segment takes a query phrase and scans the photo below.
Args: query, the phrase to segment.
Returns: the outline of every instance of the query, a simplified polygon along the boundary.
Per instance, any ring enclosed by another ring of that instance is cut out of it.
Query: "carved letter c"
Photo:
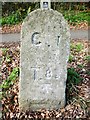
[[[37,41],[36,43],[34,39],[35,35],[39,34],[39,32],[34,32],[36,33],[33,33],[31,38],[32,44],[37,44]]]

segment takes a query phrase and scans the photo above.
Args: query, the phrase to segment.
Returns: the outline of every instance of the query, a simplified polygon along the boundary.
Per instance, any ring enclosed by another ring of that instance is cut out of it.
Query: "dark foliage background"
[[[22,12],[25,11],[27,11],[29,8],[30,6],[31,11],[35,9],[40,7],[40,4],[38,3],[24,2],[5,2],[3,3],[2,4],[2,16],[10,15],[11,14],[18,10]],[[68,2],[57,2],[53,3],[52,1],[51,7],[52,5],[52,9],[54,9],[55,11],[55,9],[60,11],[69,10],[80,10],[78,11],[88,10],[89,8],[89,3],[87,2],[70,2],[72,3]]]

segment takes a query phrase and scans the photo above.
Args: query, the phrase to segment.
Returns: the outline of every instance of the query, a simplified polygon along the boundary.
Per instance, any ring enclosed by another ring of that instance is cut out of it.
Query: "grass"
[[[85,57],[85,60],[90,61],[90,56],[89,55]]]
[[[7,55],[6,54],[8,50],[7,48],[2,48],[3,55]]]
[[[0,88],[4,89],[8,89],[14,82],[19,75],[19,68],[16,67],[16,69],[15,67],[9,76],[8,79],[4,80],[2,84],[1,83]]]
[[[83,79],[84,78],[81,78],[78,72],[72,67],[73,68],[68,68],[67,77],[67,84],[66,91],[67,97],[66,95],[67,103],[70,103],[68,102],[73,101],[73,98],[74,100],[77,95],[79,91],[77,90],[75,86],[81,83]]]
[[[69,62],[70,64],[73,60],[74,62],[74,57],[71,53],[69,56]]]
[[[90,12],[85,11],[87,12],[83,11],[85,12],[81,11],[83,12],[78,11],[80,12],[74,11],[67,11],[63,13],[62,13],[67,21],[71,24],[76,25],[77,23],[84,22],[89,22],[90,20]]]
[[[12,86],[19,76],[19,68],[17,67],[13,69],[11,73],[6,80],[4,80],[0,86],[0,87],[2,90],[0,93],[0,100],[3,99],[1,98],[6,96],[6,91]]]
[[[74,68],[68,68],[67,83],[68,81],[69,85],[74,84],[75,85],[79,84],[82,80],[82,79],[78,73],[76,72]]]
[[[78,64],[77,67],[81,69],[85,68],[84,67],[84,65],[80,64]]]
[[[86,74],[90,76],[90,70],[88,70],[87,69]]]
[[[90,21],[90,12],[84,12],[86,11],[82,12],[84,11],[80,12],[81,11],[78,12],[73,10],[71,11],[61,11],[61,12],[67,21],[71,24],[76,25],[76,24],[81,22],[88,21],[86,22]],[[0,24],[3,25],[7,24],[8,25],[12,25],[17,24],[23,21],[23,19],[27,16],[27,12],[29,11],[24,11],[22,15],[20,11],[16,11],[16,13],[14,13],[8,16],[4,17],[3,16],[1,20],[0,18]]]
[[[71,44],[70,46],[70,49],[76,51],[77,52],[81,52],[79,51],[83,50],[83,44],[79,43],[75,44]]]
[[[25,13],[22,15],[20,11],[16,11],[16,13],[14,13],[8,16],[4,17],[3,16],[1,20],[0,18],[0,25],[6,25],[4,24],[10,25],[14,25],[19,23],[22,22],[25,17],[26,17],[26,13]]]

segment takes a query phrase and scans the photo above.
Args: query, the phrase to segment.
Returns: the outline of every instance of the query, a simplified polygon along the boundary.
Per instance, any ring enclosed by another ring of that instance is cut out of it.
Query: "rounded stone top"
[[[38,27],[44,28],[42,27],[46,26],[50,27],[49,26],[51,27],[51,25],[53,30],[53,25],[55,29],[55,26],[59,26],[57,28],[59,29],[60,27],[60,30],[66,32],[64,31],[69,31],[70,33],[70,30],[67,22],[64,18],[62,14],[55,10],[51,9],[47,10],[49,9],[43,9],[45,10],[40,9],[36,9],[38,10],[35,10],[28,14],[28,15],[24,20],[22,24],[22,29],[24,29],[25,32],[25,28],[27,32],[28,31],[31,29],[31,30],[35,30],[37,26]],[[21,31],[22,34],[22,30]]]
[[[23,23],[27,22],[28,20],[32,20],[33,18],[34,23],[37,19],[46,20],[50,19],[52,21],[53,20],[57,20],[54,22],[58,21],[62,21],[66,23],[68,25],[66,20],[64,19],[63,15],[59,12],[55,10],[51,9],[42,9],[44,10],[40,9],[36,9],[38,10],[35,10],[28,14],[28,16],[24,19]],[[34,20],[34,18],[35,18],[35,19]]]

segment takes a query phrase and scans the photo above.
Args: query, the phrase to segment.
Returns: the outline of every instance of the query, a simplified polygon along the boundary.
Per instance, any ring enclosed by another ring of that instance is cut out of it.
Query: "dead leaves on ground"
[[[75,97],[74,97],[73,101],[70,103],[65,106],[67,107],[57,110],[53,110],[51,111],[43,109],[38,111],[31,111],[21,112],[19,111],[18,94],[19,91],[18,88],[19,77],[12,86],[7,90],[3,93],[2,102],[2,111],[3,115],[2,116],[3,120],[8,120],[12,119],[19,120],[62,120],[60,119],[65,120],[69,118],[74,118],[72,119],[78,118],[76,119],[82,118],[86,120],[88,120],[90,117],[90,109],[89,111],[90,103],[89,104],[90,96],[89,76],[86,73],[87,65],[87,61],[84,59],[87,54],[88,50],[88,41],[73,41],[74,44],[80,43],[80,42],[82,43],[84,47],[83,48],[80,52],[76,52],[72,50],[71,53],[72,54],[73,54],[75,58],[74,58],[75,60],[70,63],[68,63],[68,67],[74,67],[78,73],[79,73],[82,78],[83,76],[83,82],[79,85],[74,87],[79,91],[79,94]],[[19,67],[20,57],[20,46],[17,44],[16,43],[14,47],[14,44],[9,45],[3,44],[5,45],[1,45],[2,47],[0,50],[0,59],[2,56],[2,64],[1,68],[2,72],[2,80],[5,80],[10,74],[13,68],[18,67]],[[83,65],[83,68],[82,66],[76,67],[79,65]],[[83,105],[83,109],[82,107]]]
[[[20,24],[13,25],[9,26],[11,25],[6,25],[2,26],[1,30],[0,28],[0,33],[4,33],[2,34],[7,33],[19,33],[21,30],[21,24],[23,23],[18,23]],[[88,30],[88,22],[82,22],[80,23],[76,24],[78,25],[74,25],[76,26],[70,25],[70,29],[78,30],[76,29],[81,30],[83,29],[84,30]]]
[[[21,30],[21,23],[14,25],[9,26],[11,25],[6,25],[2,26],[2,29],[0,29],[0,33],[19,33]]]

